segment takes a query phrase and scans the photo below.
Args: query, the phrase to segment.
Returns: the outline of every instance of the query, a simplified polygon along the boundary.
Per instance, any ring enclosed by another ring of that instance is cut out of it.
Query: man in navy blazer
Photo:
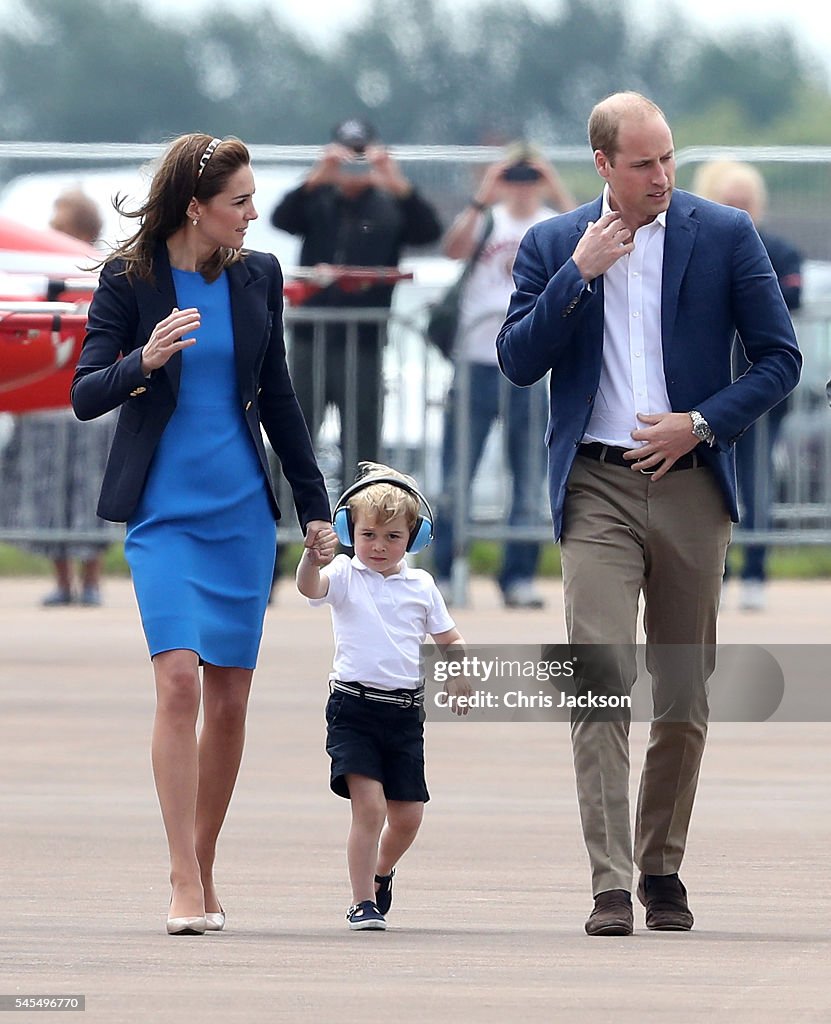
[[[516,289],[496,345],[502,370],[515,385],[530,385],[550,371],[549,492],[556,537],[561,543],[568,641],[579,646],[580,691],[627,697],[637,675],[635,649],[638,602],[643,593],[648,666],[653,678],[654,716],[640,785],[633,850],[628,799],[628,713],[574,709],[572,736],[581,821],[591,864],[594,906],[585,928],[590,935],[632,934],[633,859],[640,869],[638,896],[646,908],[646,927],[658,930],[689,930],[694,922],[678,872],[683,856],[707,728],[706,682],[713,669],[718,605],[726,550],[737,513],[733,444],[752,422],[786,396],[797,383],[801,362],[791,321],[765,250],[747,214],[676,191],[673,138],[661,109],[638,93],[617,93],[596,104],[589,121],[589,139],[605,190],[597,200],[530,229],[513,264]],[[738,330],[751,366],[741,378],[731,380],[731,349]]]

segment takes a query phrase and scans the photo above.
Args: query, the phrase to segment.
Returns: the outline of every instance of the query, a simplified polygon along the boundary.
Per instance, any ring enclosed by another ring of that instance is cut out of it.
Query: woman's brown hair
[[[184,225],[187,215],[187,208],[192,198],[205,202],[224,190],[229,179],[239,168],[250,165],[250,155],[246,146],[238,139],[230,136],[213,147],[214,137],[203,133],[192,133],[178,137],[169,144],[154,174],[147,199],[138,209],[126,210],[124,197],[116,196],[112,204],[122,216],[139,220],[140,228],[111,253],[104,262],[121,259],[127,276],[136,276],[149,281],[153,281],[153,255],[158,244],[165,241]],[[198,269],[208,281],[215,280],[223,269],[241,258],[241,253],[236,249],[219,248],[209,262]]]

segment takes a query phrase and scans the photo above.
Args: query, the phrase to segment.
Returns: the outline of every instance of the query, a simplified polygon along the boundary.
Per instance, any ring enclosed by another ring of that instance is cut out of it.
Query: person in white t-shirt
[[[532,147],[519,143],[508,149],[505,159],[488,167],[475,196],[454,222],[442,242],[445,253],[454,259],[475,260],[464,285],[454,355],[456,368],[446,407],[442,454],[444,499],[439,503],[434,565],[440,588],[448,594],[454,557],[453,512],[459,471],[463,475],[465,492],[476,471],[488,436],[496,420],[502,420],[508,471],[512,479],[512,497],[508,521],[511,526],[527,526],[535,520],[537,507],[542,501],[546,457],[544,441],[548,401],[545,380],[528,389],[516,387],[502,377],[498,368],[495,340],[504,319],[513,290],[512,269],[515,254],[526,231],[539,222],[574,207],[575,202],[552,166]],[[541,545],[529,540],[508,541],[498,581],[506,607],[540,608],[544,604],[534,586]],[[461,408],[467,419],[467,458],[457,458],[457,414]]]
[[[424,771],[423,728],[424,689],[421,676],[420,647],[429,634],[441,648],[465,644],[430,573],[408,565],[405,552],[421,550],[430,541],[433,529],[432,512],[412,479],[380,464],[361,462],[359,480],[340,497],[335,510],[335,528],[341,543],[354,547],[354,558],[341,554],[322,570],[323,556],[306,548],[296,573],[297,587],[313,606],[329,604],[333,622],[335,650],[327,709],[327,751],[331,758],[330,786],[334,793],[351,801],[352,821],[347,844],[347,858],[353,899],[347,915],[350,930],[384,930],[392,899],[392,883],[396,864],[413,842],[421,824],[425,802],[429,800]],[[469,683],[460,678],[446,685],[452,710],[467,714],[466,702],[451,699],[471,692]]]

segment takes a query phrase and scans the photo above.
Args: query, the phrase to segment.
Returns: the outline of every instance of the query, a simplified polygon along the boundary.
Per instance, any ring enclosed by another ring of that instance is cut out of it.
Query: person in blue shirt
[[[784,238],[767,230],[764,225],[768,204],[768,193],[762,174],[750,164],[732,161],[714,161],[701,166],[696,173],[691,190],[705,198],[745,211],[751,216],[769,256],[787,307],[792,314],[800,308],[802,283],[802,257],[797,248]],[[773,452],[788,406],[787,399],[777,405],[748,428],[735,445],[738,492],[742,507],[742,528],[752,533],[770,528],[774,473]],[[747,611],[763,610],[766,603],[767,545],[751,541],[743,546],[741,562],[741,590],[738,607]],[[734,350],[734,374],[739,377],[749,366],[739,339]]]

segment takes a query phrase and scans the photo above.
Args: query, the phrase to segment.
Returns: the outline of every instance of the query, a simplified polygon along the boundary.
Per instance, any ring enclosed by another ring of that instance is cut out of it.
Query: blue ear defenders
[[[410,534],[406,550],[414,555],[427,547],[433,538],[433,513],[427,500],[418,489],[396,477],[390,476],[368,475],[347,489],[338,500],[333,517],[333,527],[339,542],[345,547],[354,547],[354,533],[351,512],[347,503],[352,496],[361,490],[378,483],[388,483],[416,497],[425,509],[425,514],[420,514]]]

